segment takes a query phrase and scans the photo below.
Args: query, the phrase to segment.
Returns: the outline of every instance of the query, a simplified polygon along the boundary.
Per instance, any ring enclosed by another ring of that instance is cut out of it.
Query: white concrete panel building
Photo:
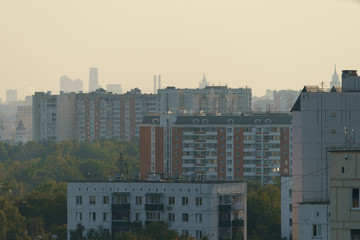
[[[316,86],[306,86],[301,93],[292,110],[293,122],[293,139],[292,143],[293,149],[293,240],[309,238],[301,238],[299,226],[304,226],[299,217],[299,202],[301,205],[303,215],[308,211],[304,209],[307,203],[310,208],[321,203],[326,204],[321,207],[319,214],[326,217],[326,207],[330,200],[330,160],[327,149],[332,148],[340,147],[352,139],[359,139],[360,133],[360,78],[355,70],[344,70],[342,76],[342,88],[333,87],[330,92],[326,92]],[[329,226],[329,222],[323,222],[326,226]],[[318,218],[327,221],[329,218]],[[346,133],[343,128],[347,129]],[[326,233],[323,229],[322,233]]]
[[[181,234],[189,235],[198,239],[208,235],[212,239],[232,239],[237,233],[247,240],[247,214],[247,187],[246,182],[166,182],[155,181],[149,182],[68,182],[67,193],[67,215],[68,237],[70,236],[70,230],[76,229],[77,224],[81,223],[85,228],[85,232],[91,228],[96,229],[100,226],[113,235],[117,232],[129,231],[131,223],[147,224],[153,222],[168,222],[171,229],[175,229]]]
[[[288,240],[292,239],[292,180],[291,176],[282,176],[281,179],[281,237]]]

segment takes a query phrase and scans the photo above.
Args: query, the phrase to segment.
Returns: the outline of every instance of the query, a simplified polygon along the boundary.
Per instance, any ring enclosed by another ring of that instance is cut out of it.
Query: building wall
[[[178,172],[174,172],[175,168],[167,169],[155,173],[164,173],[171,177],[180,176],[183,178],[190,178],[195,177],[208,180],[238,180],[243,179],[247,180],[258,181],[263,184],[273,183],[275,177],[285,176],[289,176],[291,167],[291,122],[289,114],[282,117],[286,120],[281,124],[271,123],[272,116],[262,116],[257,119],[261,122],[253,123],[257,116],[243,116],[238,118],[245,120],[233,123],[235,116],[228,117],[216,116],[203,117],[191,116],[161,115],[161,117],[151,116],[146,117],[141,127],[159,127],[165,132],[171,132],[169,138],[164,135],[161,137],[172,140],[166,146],[170,145],[173,147],[165,150],[163,143],[155,145],[154,152],[160,152],[162,156],[157,156],[156,159],[163,161],[165,167],[168,161],[177,164]],[[149,142],[141,141],[140,151],[145,150],[147,145],[151,145],[153,143],[147,138]],[[175,118],[174,123],[166,124],[167,117]],[[173,129],[181,129],[181,132],[174,133]],[[183,123],[181,119],[188,119],[188,123]],[[151,159],[142,159],[142,161],[151,161]],[[143,134],[149,134],[148,132],[142,131]]]
[[[27,135],[28,139],[32,139],[32,107],[31,105],[29,106],[18,106],[17,109],[16,119],[16,123],[20,123],[19,122],[21,119],[26,129],[26,137]]]
[[[292,179],[293,178],[284,176],[285,177],[281,177],[281,237],[287,240],[293,239],[292,238],[292,226],[293,222],[292,217],[292,193],[293,195],[292,188]]]
[[[145,225],[149,221],[147,214],[153,212],[161,214],[159,221],[164,221],[169,223],[171,229],[175,229],[181,235],[184,230],[188,231],[189,236],[196,236],[196,231],[202,231],[203,237],[208,236],[212,239],[225,238],[224,233],[230,233],[229,238],[236,230],[243,232],[244,238],[242,239],[247,239],[246,192],[246,182],[211,183],[157,182],[69,182],[67,193],[67,216],[68,238],[70,234],[70,230],[74,230],[79,222],[85,227],[85,232],[91,228],[97,229],[99,225],[112,232],[112,227],[120,225],[124,226],[118,231],[126,231],[130,229],[125,225],[136,221],[136,216],[138,216],[138,221]],[[125,220],[118,220],[112,219],[112,212],[116,211],[116,206],[113,205],[112,197],[116,194],[127,196],[127,201],[129,214],[129,218]],[[154,210],[147,206],[146,196],[150,194],[161,195],[161,208]],[[237,227],[233,226],[236,219],[240,219],[244,222]],[[227,195],[229,202],[226,203],[219,200]],[[142,197],[141,204],[136,204],[136,197]],[[90,196],[94,196],[95,204],[90,204]],[[220,219],[221,213],[230,217],[227,219]],[[175,202],[171,205],[168,197],[174,197]],[[95,221],[91,221],[90,217],[94,212],[96,216]],[[82,204],[77,204],[77,197],[82,197]],[[105,204],[103,201],[104,197],[109,197],[109,202]],[[196,204],[196,198],[202,198],[201,204]],[[238,200],[232,203],[233,196],[238,196]],[[187,214],[187,221],[183,221],[183,214]],[[174,214],[174,220],[169,218],[169,214]],[[183,198],[187,198],[187,203],[183,204]],[[77,218],[81,212],[82,219]],[[201,213],[201,221],[197,215]],[[104,213],[109,217],[104,219]]]
[[[352,128],[355,134],[355,138],[358,139],[360,135],[360,123],[358,120],[360,117],[360,106],[358,103],[360,100],[360,96],[359,92],[302,92],[299,97],[300,105],[299,111],[293,111],[293,157],[293,187],[294,191],[293,204],[294,209],[293,214],[293,239],[298,239],[299,230],[298,211],[297,206],[299,202],[320,202],[329,201],[329,157],[327,152],[327,148],[339,147],[345,145],[345,140],[344,125],[351,132]]]
[[[351,230],[360,230],[360,209],[352,206],[353,202],[352,195],[352,189],[359,189],[360,185],[360,154],[359,150],[353,152],[350,147],[349,150],[332,151],[331,154],[330,188],[331,204],[331,239],[351,239]]]
[[[177,89],[174,87],[169,87],[165,89],[160,89],[158,90],[161,100],[160,99],[161,105],[160,106],[161,112],[166,112],[170,111],[174,113],[181,114],[187,113],[188,114],[201,114],[201,113],[230,115],[231,114],[239,115],[242,113],[250,113],[252,110],[252,93],[250,88],[242,88],[232,89],[225,86],[207,86],[202,89]]]
[[[96,91],[91,93],[86,93],[51,95],[51,93],[36,93],[33,97],[34,101],[33,108],[33,133],[35,141],[49,140],[50,141],[75,140],[84,141],[92,141],[100,139],[107,139],[130,140],[140,135],[139,125],[146,114],[159,112],[160,104],[158,95],[148,94],[142,94],[138,89],[121,95],[109,93],[102,89]]]
[[[311,239],[322,240],[330,239],[330,203],[303,203],[299,205],[299,234],[298,239],[303,240],[307,240]],[[315,227],[318,230],[314,230]],[[318,234],[314,234],[315,231]]]

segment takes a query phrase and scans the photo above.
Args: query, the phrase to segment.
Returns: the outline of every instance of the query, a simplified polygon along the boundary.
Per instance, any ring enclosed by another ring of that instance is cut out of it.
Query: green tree
[[[248,240],[257,240],[266,239],[270,240],[281,239],[281,204],[280,185],[267,185],[263,187],[256,185],[252,185],[250,184],[248,188],[248,203],[247,207],[248,213],[247,215],[248,219]]]

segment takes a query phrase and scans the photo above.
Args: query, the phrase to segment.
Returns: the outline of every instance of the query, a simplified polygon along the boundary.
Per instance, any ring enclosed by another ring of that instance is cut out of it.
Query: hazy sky
[[[73,79],[78,78],[84,81],[84,90],[88,89],[89,67],[97,67],[99,71],[99,83],[104,87],[110,83],[122,83],[124,91],[138,86],[143,92],[153,92],[153,74],[162,74],[162,86],[169,86],[196,88],[205,71],[208,80],[215,85],[226,84],[232,88],[251,86],[255,95],[263,95],[266,89],[299,89],[308,84],[319,84],[323,81],[328,85],[336,63],[339,71],[343,69],[360,69],[360,1],[353,0],[169,0],[0,0],[0,70],[1,86],[0,97],[4,102],[6,89],[17,89],[20,99],[37,91],[59,91],[59,79],[63,74]]]

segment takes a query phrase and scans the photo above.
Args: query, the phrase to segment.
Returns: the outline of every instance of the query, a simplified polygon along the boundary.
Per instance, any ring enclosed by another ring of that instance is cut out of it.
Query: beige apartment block
[[[360,147],[354,148],[350,148],[345,148],[330,150],[331,165],[330,176],[330,192],[331,210],[330,214],[331,226],[331,239],[337,240],[338,239],[348,239],[355,240],[360,239]]]

